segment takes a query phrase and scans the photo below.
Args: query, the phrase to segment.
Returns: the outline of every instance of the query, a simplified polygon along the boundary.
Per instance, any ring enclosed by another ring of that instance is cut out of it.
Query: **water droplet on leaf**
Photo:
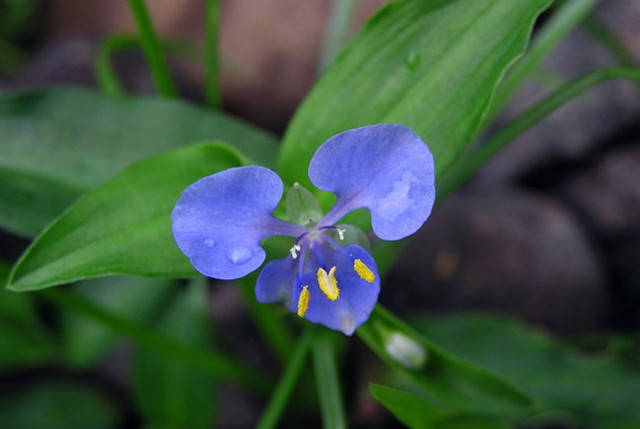
[[[405,59],[405,65],[412,71],[416,69],[419,65],[421,60],[421,56],[414,51],[410,51]]]
[[[227,256],[228,260],[233,263],[239,265],[244,263],[250,259],[252,255],[252,251],[245,247],[234,247],[228,251]]]

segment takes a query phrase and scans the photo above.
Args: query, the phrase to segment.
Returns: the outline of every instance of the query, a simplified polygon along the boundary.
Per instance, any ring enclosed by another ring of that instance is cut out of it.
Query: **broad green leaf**
[[[187,259],[178,249],[171,234],[170,214],[177,199],[185,188],[198,179],[224,169],[241,165],[242,161],[236,153],[224,145],[212,144],[198,144],[159,155],[127,168],[111,180],[82,196],[65,212],[36,238],[14,267],[8,287],[15,291],[27,291],[93,277],[116,274],[161,277],[183,277],[195,275],[195,271]]]
[[[47,381],[40,384],[23,385],[18,388],[0,395],[0,413],[3,429],[33,429],[37,428],[56,429],[115,429],[121,418],[119,410],[99,391],[91,386],[69,381]]]
[[[378,305],[367,322],[358,329],[357,333],[371,349],[391,367],[404,374],[432,398],[434,406],[451,413],[479,414],[488,417],[510,419],[521,418],[533,412],[535,404],[528,396],[500,377],[492,375],[484,370],[465,362],[441,349]],[[414,344],[410,347],[398,347],[396,341],[391,341],[393,334],[401,335],[405,342]],[[424,348],[424,359],[415,359],[415,349]]]
[[[169,297],[174,285],[174,281],[163,279],[149,279],[134,277],[116,277],[94,279],[81,282],[73,286],[75,292],[81,294],[95,302],[102,307],[111,310],[128,319],[137,322],[145,322],[154,316]],[[94,364],[106,354],[114,344],[118,336],[102,324],[73,312],[63,312],[61,322],[63,334],[63,349],[67,362],[75,366],[86,367]]]
[[[10,267],[0,261],[0,367],[25,367],[44,363],[52,358],[54,353],[53,345],[42,326],[32,306],[31,297],[6,290],[5,286]]]
[[[215,387],[213,378],[192,367],[176,361],[171,357],[161,355],[155,351],[139,349],[134,354],[132,380],[134,397],[142,413],[150,422],[152,427],[173,428],[210,428],[214,417]],[[196,346],[201,349],[210,349],[212,345],[212,325],[207,313],[206,279],[200,278],[193,281],[174,303],[159,323],[159,330],[181,342]]]
[[[428,400],[422,397],[385,386],[377,385],[371,385],[370,390],[373,396],[399,420],[411,428],[418,429],[504,429],[508,427],[503,423],[482,418],[481,416],[448,413],[436,407]]]
[[[401,123],[410,127],[428,143],[434,155],[438,175],[444,172],[475,134],[488,107],[496,87],[506,69],[524,52],[535,19],[550,4],[550,0],[402,0],[391,2],[374,15],[318,82],[297,113],[286,133],[278,166],[286,181],[309,184],[306,172],[308,162],[319,145],[328,138],[344,130],[374,123]]]
[[[512,319],[490,316],[458,314],[420,319],[419,329],[435,342],[461,357],[515,384],[541,404],[543,411],[560,412],[572,416],[579,422],[590,427],[640,427],[640,409],[636,400],[640,394],[640,367],[637,349],[628,355],[610,349],[596,354],[585,355],[540,332],[526,327],[521,323]]]
[[[0,226],[22,235],[34,235],[53,219],[61,213],[85,190],[83,187],[62,182],[54,178],[45,176],[40,173],[10,168],[0,165],[0,212]],[[4,158],[0,155],[0,164]]]
[[[0,96],[0,226],[25,235],[34,235],[84,192],[106,181],[123,168],[161,152],[199,141],[219,140],[229,143],[246,155],[254,162],[268,166],[274,163],[278,143],[273,137],[250,126],[221,114],[202,109],[184,102],[155,98],[127,97],[111,98],[91,90],[67,88]]]

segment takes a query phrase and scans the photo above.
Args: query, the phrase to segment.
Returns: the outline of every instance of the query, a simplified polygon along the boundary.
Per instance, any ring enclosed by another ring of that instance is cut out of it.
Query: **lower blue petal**
[[[286,302],[290,301],[296,273],[297,261],[289,256],[288,258],[275,260],[270,262],[264,267],[259,276],[256,283],[255,292],[257,301],[261,303]]]
[[[380,288],[379,277],[374,259],[361,247],[356,245],[349,245],[340,251],[330,250],[327,245],[322,251],[322,262],[317,258],[313,258],[304,265],[308,268],[302,278],[297,280],[288,306],[291,311],[296,312],[300,294],[304,286],[308,286],[310,296],[307,310],[304,316],[307,320],[350,335],[363,323],[367,320],[377,302]],[[320,264],[328,273],[332,266],[337,267],[335,276],[338,282],[339,298],[332,302],[319,287],[316,274]],[[354,270],[354,262],[358,258],[375,276],[371,282],[365,280]]]

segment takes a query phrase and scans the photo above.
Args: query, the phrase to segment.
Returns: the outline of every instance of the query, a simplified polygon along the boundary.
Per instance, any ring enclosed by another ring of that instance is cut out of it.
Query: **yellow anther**
[[[318,283],[320,288],[329,300],[335,301],[339,296],[339,292],[338,283],[335,277],[336,268],[334,265],[330,270],[328,274],[322,267],[317,270],[317,277]]]
[[[298,303],[297,313],[299,317],[304,317],[308,309],[309,302],[310,298],[310,293],[308,290],[308,286],[304,286],[299,296]]]
[[[369,268],[366,264],[365,264],[359,259],[354,260],[354,269],[361,279],[371,283],[375,280],[375,276],[373,272]]]

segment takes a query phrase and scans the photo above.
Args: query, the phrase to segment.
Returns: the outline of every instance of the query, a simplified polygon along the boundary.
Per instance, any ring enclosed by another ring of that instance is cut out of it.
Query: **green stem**
[[[347,39],[347,36],[354,12],[356,9],[359,0],[333,0],[327,23],[318,69],[319,73],[323,72],[331,63],[340,52]]]
[[[171,76],[163,53],[154,30],[147,10],[143,0],[129,0],[130,7],[137,25],[143,50],[145,56],[158,93],[166,97],[173,97],[177,96],[177,90]]]
[[[114,52],[131,49],[139,46],[139,41],[136,36],[122,35],[113,35],[105,38],[99,49],[95,66],[96,79],[102,91],[109,95],[116,96],[122,95],[125,91],[119,81],[111,63],[111,58]]]
[[[275,427],[286,405],[300,375],[313,340],[316,328],[312,325],[307,325],[292,353],[283,374],[271,396],[266,408],[256,427],[258,429],[267,429]]]
[[[336,340],[334,334],[326,330],[315,339],[312,349],[314,372],[322,414],[323,426],[325,428],[341,429],[347,427],[346,422],[340,386],[340,380],[337,368],[336,359]]]
[[[288,326],[280,315],[276,314],[274,307],[270,305],[261,304],[256,301],[254,289],[256,283],[257,275],[253,274],[245,277],[239,280],[244,299],[255,325],[260,332],[265,341],[279,360],[283,363],[287,362],[294,344],[293,335]]]
[[[599,0],[567,0],[558,7],[554,14],[537,35],[533,41],[530,48],[524,56],[515,63],[497,89],[484,123],[480,128],[482,132],[510,99],[525,78],[539,67],[542,60],[560,41],[590,13],[597,4]]]
[[[175,358],[218,378],[261,391],[267,391],[272,385],[271,380],[265,378],[262,373],[238,363],[237,359],[232,359],[216,354],[202,351],[193,347],[179,342],[151,330],[141,324],[126,319],[97,305],[93,302],[78,294],[58,288],[41,291],[39,295],[65,309],[77,312],[100,323],[111,330],[128,338],[137,344]]]
[[[218,44],[219,0],[207,0],[206,6],[205,29],[205,39],[206,37],[205,50],[206,78],[205,83],[205,98],[208,106],[215,110],[219,110],[221,106],[221,96],[219,82],[219,59]]]
[[[138,36],[134,35],[125,35],[117,34],[106,37],[100,46],[96,60],[95,72],[98,83],[102,91],[110,95],[117,96],[124,94],[124,90],[119,80],[111,62],[112,56],[117,52],[140,48],[140,40]],[[162,40],[161,44],[164,51],[173,53],[190,60],[200,60],[198,49],[192,45],[180,40]]]
[[[463,156],[448,171],[438,187],[438,201],[465,181],[480,167],[500,149],[531,127],[544,118],[551,112],[595,85],[614,79],[630,79],[640,81],[640,69],[622,67],[600,70],[588,74],[559,88],[549,96],[523,114],[490,139],[478,149]]]

